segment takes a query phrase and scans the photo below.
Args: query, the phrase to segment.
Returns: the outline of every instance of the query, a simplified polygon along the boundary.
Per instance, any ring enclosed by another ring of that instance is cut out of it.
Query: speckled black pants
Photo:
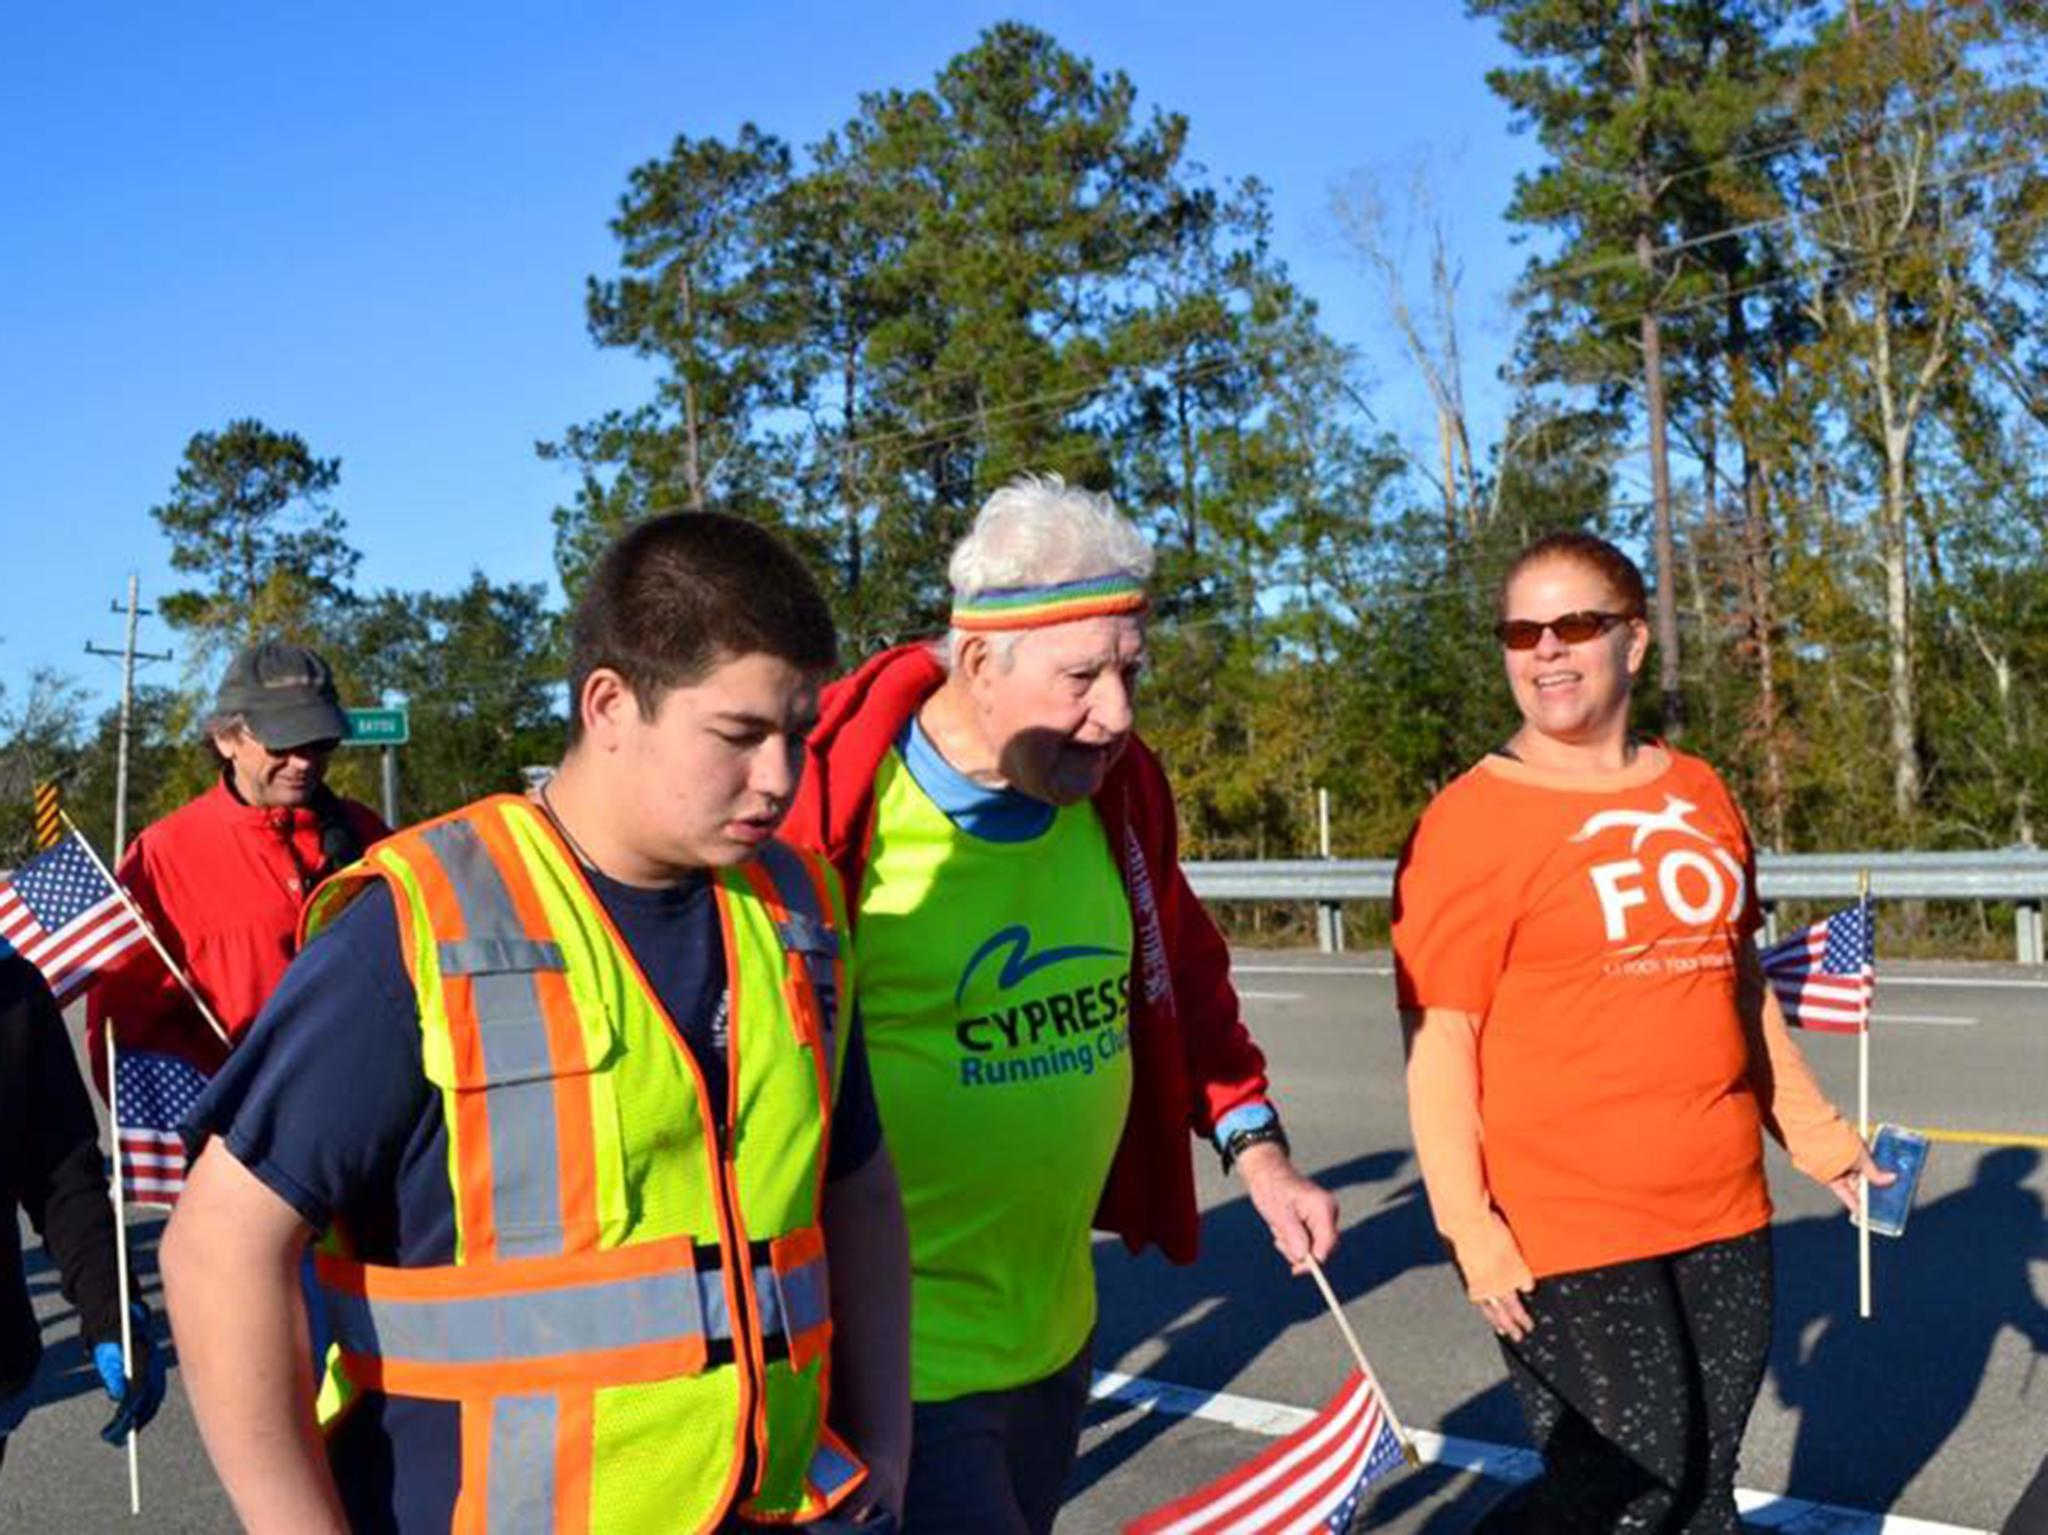
[[[1503,1343],[1513,1384],[1547,1469],[1543,1480],[1479,1527],[1488,1532],[1684,1532],[1688,1535],[1737,1535],[1734,1481],[1740,1442],[1766,1367],[1771,1331],[1772,1279],[1769,1233],[1765,1230],[1663,1257],[1545,1278],[1525,1300],[1536,1330],[1520,1344]]]

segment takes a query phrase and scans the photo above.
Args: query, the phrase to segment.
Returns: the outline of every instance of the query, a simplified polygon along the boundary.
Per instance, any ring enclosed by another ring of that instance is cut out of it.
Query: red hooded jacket
[[[324,862],[319,821],[312,809],[247,805],[221,783],[139,833],[120,860],[116,875],[231,1037],[238,1039],[274,991],[296,950],[297,916]],[[106,1095],[104,1027],[114,1019],[121,1049],[147,1049],[182,1055],[210,1073],[228,1053],[152,948],[141,944],[127,951],[89,996],[88,1037],[95,1084]],[[342,812],[364,848],[389,832],[374,811],[354,801],[340,800]]]
[[[1155,1243],[1176,1263],[1196,1257],[1198,1225],[1190,1134],[1208,1137],[1220,1116],[1266,1097],[1265,1059],[1243,1025],[1225,943],[1186,882],[1178,857],[1178,832],[1170,789],[1156,757],[1134,736],[1093,799],[1123,876],[1133,918],[1132,1103],[1095,1220],[1096,1228],[1115,1232],[1133,1252]],[[918,708],[943,682],[946,674],[925,645],[909,645],[885,652],[825,690],[803,782],[781,835],[822,852],[838,869],[850,900],[857,900],[873,831],[875,779],[887,752]]]

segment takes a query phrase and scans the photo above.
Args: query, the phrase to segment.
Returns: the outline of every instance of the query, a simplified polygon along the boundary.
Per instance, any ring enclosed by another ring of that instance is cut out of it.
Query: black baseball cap
[[[330,666],[315,651],[280,641],[266,640],[241,650],[232,660],[220,684],[215,705],[216,715],[242,715],[251,734],[266,748],[279,752],[320,741],[339,741],[346,733],[346,718],[339,704]]]

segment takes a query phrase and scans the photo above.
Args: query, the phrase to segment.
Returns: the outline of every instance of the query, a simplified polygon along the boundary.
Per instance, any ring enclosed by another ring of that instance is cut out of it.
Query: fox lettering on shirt
[[[1600,903],[1606,936],[1611,943],[1626,943],[1631,936],[1631,913],[1658,900],[1665,911],[1685,925],[1699,927],[1739,921],[1747,899],[1747,879],[1741,862],[1707,835],[1687,822],[1698,806],[1669,794],[1661,811],[1605,810],[1589,818],[1571,840],[1583,843],[1610,831],[1630,831],[1629,856],[1588,866],[1587,873]],[[1653,849],[1646,845],[1660,835],[1696,840],[1700,847],[1685,845]]]

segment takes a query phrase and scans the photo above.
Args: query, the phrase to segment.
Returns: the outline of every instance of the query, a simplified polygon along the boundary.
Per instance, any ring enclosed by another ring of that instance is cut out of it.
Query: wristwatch
[[[1268,1104],[1257,1104],[1236,1110],[1224,1117],[1217,1127],[1217,1140],[1223,1171],[1227,1174],[1244,1151],[1251,1146],[1264,1143],[1277,1143],[1284,1152],[1291,1152],[1291,1146],[1276,1111]]]

